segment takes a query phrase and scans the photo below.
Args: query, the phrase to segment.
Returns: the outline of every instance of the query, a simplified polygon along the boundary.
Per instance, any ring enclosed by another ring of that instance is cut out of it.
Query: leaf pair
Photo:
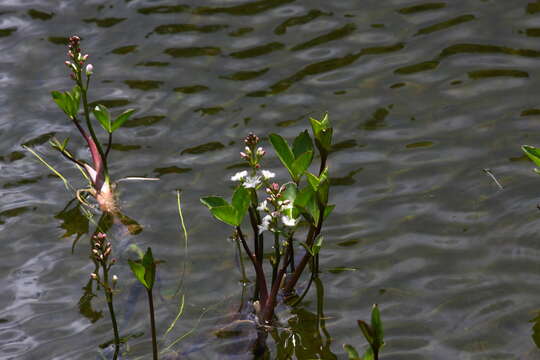
[[[110,114],[108,110],[105,106],[101,105],[97,105],[93,110],[94,115],[104,129],[110,134],[111,134],[116,130],[121,127],[123,123],[129,119],[129,117],[136,111],[133,109],[129,109],[120,114],[116,119],[112,120]]]
[[[323,119],[319,120],[312,118],[309,119],[310,121],[315,139],[315,143],[321,154],[330,152],[332,147],[332,141],[333,129],[330,123],[328,113],[326,113]]]
[[[295,139],[293,143],[292,149],[284,138],[277,134],[270,134],[269,138],[280,160],[290,173],[291,177],[295,183],[298,183],[301,177],[311,164],[313,157],[313,144],[311,138],[306,130],[298,135]]]
[[[62,92],[56,91],[52,91],[51,94],[54,101],[62,111],[72,119],[76,117],[79,111],[80,103],[81,92],[79,87],[75,86],[71,91]]]
[[[526,145],[524,145],[521,147],[523,151],[535,164],[536,165],[540,167],[540,150],[532,146]],[[534,170],[536,173],[540,174],[540,170],[536,168]]]
[[[335,205],[328,205],[329,180],[327,176],[328,172],[326,168],[319,178],[318,177],[310,173],[306,175],[309,185],[300,190],[297,195],[295,200],[294,205],[307,220],[315,226],[318,224],[321,212],[324,208],[323,219],[327,217],[335,207]]]
[[[205,206],[207,206],[214,217],[219,220],[233,226],[240,226],[247,212],[251,202],[250,199],[250,193],[247,189],[240,185],[233,194],[231,204],[221,197],[215,196],[205,197],[200,200]]]
[[[314,243],[311,247],[311,248],[305,243],[302,242],[301,244],[314,258],[318,253],[319,255],[320,250],[321,250],[324,239],[325,238],[321,235],[319,235],[316,239]]]
[[[370,346],[361,358],[356,350],[350,345],[344,345],[344,348],[348,354],[350,360],[369,360],[378,359],[378,355],[381,348],[384,344],[384,335],[381,318],[380,317],[380,311],[376,303],[375,305],[374,303],[371,314],[371,326],[364,321],[358,319],[357,323]]]
[[[154,260],[150,246],[144,255],[141,260],[137,261],[128,260],[129,265],[133,273],[139,282],[148,290],[152,290],[155,280],[156,268],[156,264],[157,264]]]

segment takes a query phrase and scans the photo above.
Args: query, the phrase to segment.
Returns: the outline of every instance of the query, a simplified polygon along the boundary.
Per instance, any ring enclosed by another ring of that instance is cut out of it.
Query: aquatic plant
[[[380,315],[380,311],[377,304],[374,303],[371,314],[371,325],[361,319],[357,321],[358,325],[362,332],[370,347],[365,352],[361,358],[354,347],[348,344],[343,345],[343,346],[347,353],[350,360],[379,360],[379,353],[384,344],[384,335],[382,323]]]
[[[101,287],[105,294],[113,328],[115,352],[114,353],[113,359],[117,359],[120,345],[120,338],[114,308],[113,298],[118,278],[115,274],[110,278],[110,272],[111,268],[116,262],[116,258],[111,258],[112,248],[111,243],[106,240],[107,236],[103,232],[99,232],[92,236],[92,259],[96,265],[97,268],[95,272],[91,273],[91,279],[97,282]]]
[[[158,360],[158,351],[156,333],[154,304],[153,299],[153,288],[155,280],[157,262],[153,258],[152,252],[149,246],[142,259],[137,261],[129,260],[128,261],[130,267],[137,280],[146,288],[148,297],[151,328],[151,332],[153,353],[153,359]]]
[[[111,181],[108,165],[108,156],[111,150],[113,133],[126,122],[135,110],[128,109],[113,119],[105,105],[96,105],[92,110],[88,98],[90,81],[94,72],[93,64],[87,63],[89,56],[82,51],[80,45],[80,38],[72,35],[69,39],[68,60],[64,62],[70,70],[70,76],[76,85],[68,92],[52,91],[53,100],[75,126],[86,143],[91,156],[92,163],[77,159],[67,147],[70,138],[61,141],[55,138],[50,141],[51,145],[66,159],[72,162],[77,166],[89,183],[89,188],[77,190],[77,198],[85,204],[84,198],[88,193],[95,198],[101,210],[113,213],[117,212],[116,200],[114,194],[115,183]],[[105,147],[100,141],[96,134],[91,118],[92,113],[109,136]],[[82,104],[82,117],[84,121],[84,126],[80,113],[81,102]]]
[[[269,139],[279,159],[288,172],[292,181],[280,184],[274,181],[275,174],[262,168],[262,161],[266,152],[259,144],[261,138],[251,133],[244,139],[245,149],[239,154],[249,169],[237,173],[230,179],[237,184],[230,202],[219,196],[210,196],[201,198],[201,202],[208,207],[214,218],[234,227],[233,239],[242,247],[252,263],[256,277],[253,300],[259,321],[265,325],[272,322],[279,291],[286,297],[291,297],[301,275],[311,260],[312,272],[317,272],[316,262],[322,243],[321,231],[323,223],[334,207],[328,203],[328,197],[330,185],[326,163],[331,149],[333,130],[327,114],[320,120],[310,119],[312,130],[320,157],[319,173],[313,174],[308,171],[314,157],[313,141],[307,130],[302,132],[295,138],[291,147],[285,139],[277,134],[270,134]],[[305,241],[300,243],[306,250],[297,265],[295,261],[295,236],[302,218],[307,222],[308,229]],[[272,274],[267,279],[264,263],[265,233],[269,233],[272,238],[272,254],[269,259]],[[253,239],[253,252],[248,243],[242,227],[246,214],[249,218]],[[259,195],[264,190],[264,199],[260,202]]]

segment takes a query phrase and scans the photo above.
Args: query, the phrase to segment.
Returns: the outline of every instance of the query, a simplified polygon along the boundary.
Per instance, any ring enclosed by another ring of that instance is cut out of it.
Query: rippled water
[[[195,331],[171,348],[183,359],[245,359],[254,332],[249,327],[223,337],[218,329],[234,320],[242,294],[234,246],[226,241],[230,229],[212,220],[197,198],[210,193],[225,193],[238,156],[241,137],[251,130],[259,134],[278,132],[289,138],[308,126],[307,118],[329,110],[339,145],[330,162],[334,186],[331,196],[337,207],[326,230],[326,244],[322,257],[325,328],[317,330],[315,288],[300,308],[279,310],[283,321],[301,335],[296,351],[298,359],[345,359],[342,343],[365,346],[354,320],[368,317],[371,303],[380,303],[387,336],[383,359],[537,359],[540,353],[532,343],[530,320],[540,305],[540,247],[536,232],[539,180],[518,148],[522,144],[540,145],[540,101],[538,97],[540,54],[540,2],[491,0],[449,1],[321,1],[263,0],[240,3],[236,1],[29,1],[0,0],[0,182],[1,276],[0,357],[7,359],[98,359],[99,345],[111,339],[110,323],[101,293],[88,305],[85,288],[92,267],[88,258],[88,227],[62,183],[20,145],[30,145],[75,180],[78,172],[55,157],[46,140],[75,134],[51,100],[49,92],[71,87],[64,64],[66,36],[79,33],[96,69],[91,96],[118,111],[130,106],[138,109],[137,116],[116,137],[111,167],[114,176],[160,176],[159,183],[121,183],[122,210],[145,228],[139,235],[129,235],[120,224],[112,228],[121,265],[117,267],[123,291],[117,297],[122,334],[147,333],[130,340],[129,360],[149,356],[145,295],[128,274],[125,259],[135,256],[129,245],[152,246],[157,257],[168,261],[160,267],[157,299],[159,332],[163,333],[174,318],[179,304],[175,295],[187,263],[183,289],[186,299],[185,313],[172,332],[162,339],[162,349],[195,327]],[[184,189],[183,207],[190,234],[189,260],[186,264],[176,208],[175,189]],[[505,188],[501,191],[483,169],[488,167]],[[286,178],[272,154],[268,166]],[[270,338],[271,358],[278,357],[276,343]],[[72,255],[72,241],[81,237]]]

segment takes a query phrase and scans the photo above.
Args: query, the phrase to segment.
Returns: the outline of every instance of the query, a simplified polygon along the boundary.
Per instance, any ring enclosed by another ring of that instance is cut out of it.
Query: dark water
[[[294,330],[297,358],[345,359],[342,343],[365,346],[354,320],[367,317],[372,303],[380,303],[387,336],[383,359],[535,359],[540,356],[531,339],[530,320],[540,305],[540,243],[537,235],[540,180],[518,148],[522,144],[540,145],[540,3],[519,0],[417,1],[296,1],[292,0],[228,1],[40,1],[0,0],[0,183],[1,276],[0,319],[0,359],[98,359],[99,345],[111,339],[110,323],[101,292],[90,304],[81,300],[90,271],[87,227],[64,185],[20,145],[29,144],[71,179],[75,187],[83,185],[76,170],[58,159],[46,143],[51,136],[71,136],[80,157],[87,156],[73,129],[53,103],[48,93],[71,86],[64,64],[66,36],[80,34],[96,70],[90,99],[103,100],[116,112],[131,106],[138,109],[137,117],[116,135],[111,167],[114,176],[160,176],[161,182],[121,183],[122,210],[145,228],[135,237],[116,224],[112,233],[121,262],[116,268],[122,291],[117,297],[122,334],[147,333],[129,341],[129,359],[149,358],[145,296],[129,274],[124,260],[135,256],[129,245],[152,246],[157,257],[168,261],[161,266],[156,301],[159,333],[163,334],[175,316],[185,260],[174,191],[183,188],[183,208],[189,231],[189,260],[183,286],[186,301],[185,314],[162,342],[162,349],[195,327],[194,331],[171,348],[185,359],[244,359],[253,333],[248,326],[221,338],[215,330],[233,321],[243,291],[228,228],[211,219],[197,199],[203,195],[228,193],[230,166],[238,163],[239,140],[250,130],[260,134],[278,132],[289,138],[308,126],[307,118],[329,111],[339,146],[329,162],[335,186],[330,197],[338,205],[325,230],[326,244],[321,259],[324,290],[324,330],[317,329],[314,288],[300,309],[279,309],[284,324]],[[272,153],[267,166],[286,179]],[[505,189],[503,191],[482,171],[489,167]],[[273,359],[282,346],[269,339]],[[79,233],[81,239],[71,255],[72,243]]]

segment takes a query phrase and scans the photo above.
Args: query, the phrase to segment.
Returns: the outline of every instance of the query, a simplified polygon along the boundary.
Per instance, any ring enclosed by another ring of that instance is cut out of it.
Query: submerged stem
[[[156,331],[155,322],[154,309],[153,298],[152,289],[148,289],[147,291],[149,302],[149,310],[150,314],[151,330],[152,341],[153,353],[153,359],[156,360],[158,359],[158,351],[157,344]]]

